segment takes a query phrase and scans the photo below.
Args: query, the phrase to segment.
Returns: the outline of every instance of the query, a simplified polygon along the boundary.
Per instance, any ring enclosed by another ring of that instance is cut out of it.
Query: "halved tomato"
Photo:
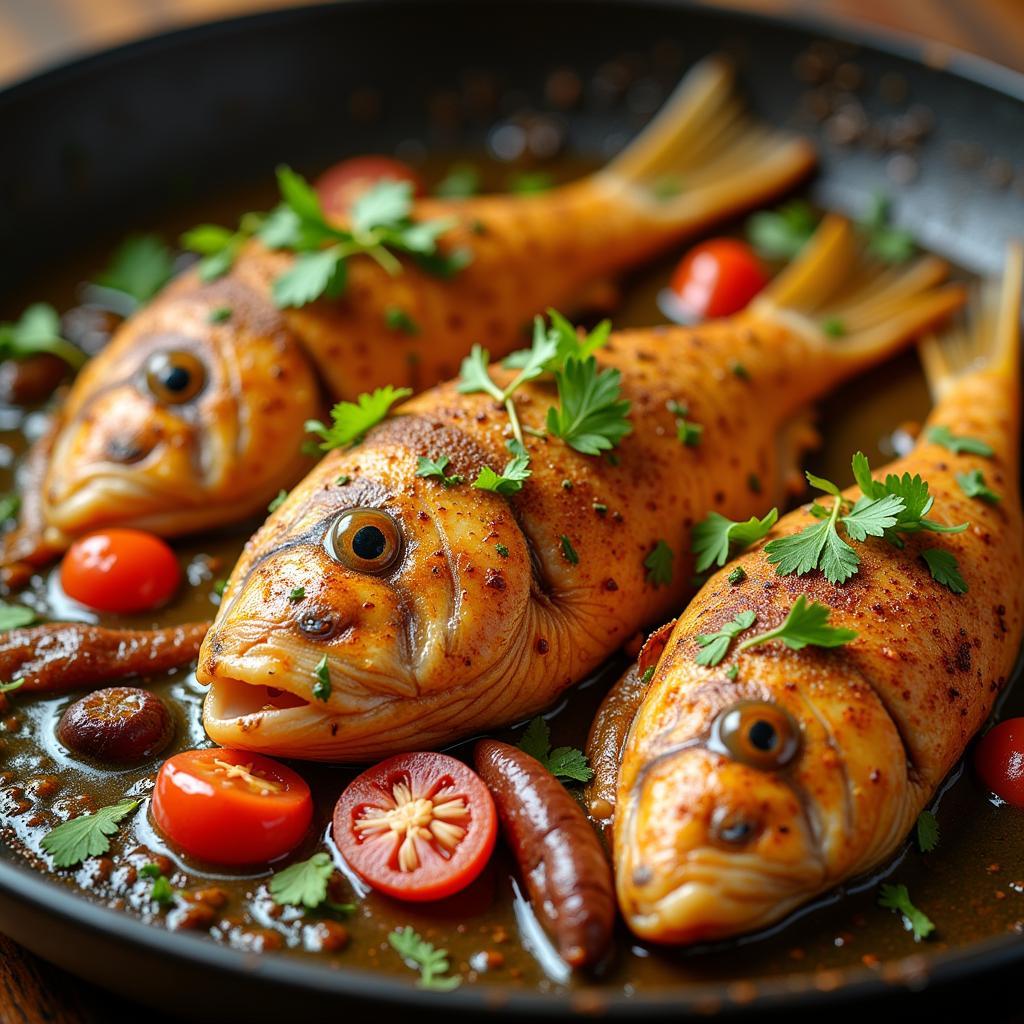
[[[495,808],[491,794],[476,773],[456,758],[434,752],[417,752],[394,756],[363,773],[346,789],[336,805],[333,824],[334,840],[351,867],[373,888],[404,901],[428,901],[444,898],[467,887],[481,873],[494,848],[497,831]]]
[[[316,181],[315,186],[325,213],[343,216],[357,198],[382,180],[410,182],[413,189],[413,195],[418,197],[425,194],[425,186],[419,174],[406,164],[396,159],[380,155],[367,155],[344,160],[331,166]]]
[[[974,759],[976,771],[984,785],[999,798],[1009,804],[1024,808],[1024,718],[1006,719],[994,727],[983,736],[976,749]]]
[[[159,771],[152,799],[152,816],[163,833],[188,855],[217,864],[242,865],[267,863],[293,850],[305,836],[312,820],[312,801],[309,786],[296,772],[275,760],[248,752],[216,748],[181,752],[164,763]]]
[[[743,309],[767,284],[768,278],[756,254],[748,244],[737,239],[724,237],[709,240],[694,247],[681,261],[674,272],[662,303],[663,311],[672,318],[686,323],[728,316]]]

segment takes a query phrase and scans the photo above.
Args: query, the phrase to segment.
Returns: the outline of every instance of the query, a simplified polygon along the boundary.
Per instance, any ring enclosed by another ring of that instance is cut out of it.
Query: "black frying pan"
[[[712,49],[736,54],[753,107],[768,121],[793,123],[804,87],[790,71],[797,56],[830,31],[804,24],[714,12],[666,0],[523,2],[354,2],[286,11],[190,29],[118,49],[40,76],[0,94],[0,288],[16,303],[21,281],[96,238],[126,231],[183,194],[199,195],[246,181],[266,180],[278,162],[315,167],[346,152],[387,151],[404,138],[446,148],[477,145],[494,117],[469,115],[445,130],[427,117],[431,96],[461,87],[466,72],[486,68],[508,93],[543,110],[545,77],[553,67],[570,66],[586,80],[608,59],[666,42],[665,52],[683,68]],[[1024,940],[1004,933],[970,946],[923,954],[917,963],[844,971],[825,989],[809,974],[753,980],[745,987],[688,983],[669,990],[567,998],[476,984],[451,993],[425,993],[386,977],[237,952],[188,935],[170,933],[90,904],[19,865],[0,848],[0,928],[31,949],[90,980],[166,1009],[248,1019],[334,1019],[370,1000],[408,1008],[540,1016],[578,1011],[680,1017],[709,1010],[763,1010],[895,992],[1024,963]],[[1005,240],[1024,231],[1024,77],[958,54],[928,67],[912,44],[844,33],[868,76],[904,83],[911,96],[928,107],[935,124],[926,143],[907,153],[841,145],[842,131],[822,142],[822,169],[813,189],[824,204],[858,214],[874,190],[902,181],[898,218],[927,246],[976,271],[995,270]],[[593,97],[567,116],[570,148],[596,157],[608,135],[634,133],[644,111],[630,95]],[[348,101],[354,91],[369,89],[383,116],[366,122]]]

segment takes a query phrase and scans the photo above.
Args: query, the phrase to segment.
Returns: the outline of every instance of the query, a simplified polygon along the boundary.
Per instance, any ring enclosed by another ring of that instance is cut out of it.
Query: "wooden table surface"
[[[0,0],[0,86],[74,57],[164,30],[249,12],[297,5],[299,0]],[[1024,72],[1024,0],[732,0],[727,6],[767,12],[800,13],[858,21],[931,39],[937,43],[960,48]],[[172,1024],[169,1020],[116,999],[44,963],[0,935],[0,1024],[103,1024],[142,1019],[148,1024]]]

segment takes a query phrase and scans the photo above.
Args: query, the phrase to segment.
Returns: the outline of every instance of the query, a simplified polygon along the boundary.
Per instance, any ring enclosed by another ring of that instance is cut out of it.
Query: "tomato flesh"
[[[488,861],[495,845],[497,825],[493,799],[481,779],[467,765],[447,755],[430,752],[415,752],[392,757],[363,773],[347,787],[336,805],[333,824],[334,839],[349,865],[372,887],[395,898],[408,901],[430,901],[447,897],[465,888],[478,877]]]
[[[244,751],[214,748],[181,752],[164,763],[159,771],[152,799],[152,815],[160,830],[186,854],[204,861],[225,865],[262,864],[276,859],[296,848],[308,832],[314,811],[309,786],[295,771],[272,759]]]
[[[696,245],[681,261],[672,275],[669,287],[669,303],[684,322],[729,316],[743,309],[767,284],[768,278],[752,248],[740,240],[729,238],[718,238]]]
[[[1018,717],[1001,722],[984,735],[976,748],[974,762],[977,774],[986,787],[999,798],[1009,804],[1024,808],[1024,718]]]
[[[77,540],[71,545],[62,562],[60,572],[61,584],[66,594],[83,605],[100,611],[123,613],[146,611],[163,605],[176,593],[181,581],[181,571],[173,551],[160,537],[139,530],[118,528],[92,533]]]
[[[418,197],[425,194],[425,185],[419,174],[406,164],[396,159],[380,155],[366,155],[345,160],[333,165],[316,180],[315,187],[325,212],[334,215],[344,215],[358,197],[383,180],[394,181],[408,181],[413,187],[413,194]]]

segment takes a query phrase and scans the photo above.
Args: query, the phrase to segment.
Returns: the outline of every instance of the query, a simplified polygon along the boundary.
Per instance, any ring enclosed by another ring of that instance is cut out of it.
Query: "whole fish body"
[[[862,326],[838,343],[826,339],[812,313],[839,283],[854,278],[858,247],[849,223],[829,218],[802,255],[749,311],[735,318],[695,327],[615,332],[596,358],[621,373],[621,395],[632,403],[632,431],[609,458],[586,456],[542,432],[554,389],[540,378],[513,394],[533,472],[519,493],[506,497],[470,486],[483,465],[500,472],[508,457],[509,420],[503,408],[485,394],[463,394],[450,382],[409,401],[354,449],[333,451],[314,469],[251,539],[233,573],[217,618],[202,648],[197,678],[212,685],[203,713],[207,732],[220,744],[293,757],[328,760],[370,760],[405,749],[435,746],[537,712],[602,662],[640,628],[678,606],[690,585],[689,528],[712,508],[736,519],[764,511],[781,491],[788,463],[778,446],[783,427],[809,401],[859,369],[880,359],[963,301],[958,286],[937,287],[945,267],[930,257],[907,270],[867,275],[890,327],[863,313]],[[350,527],[363,521],[379,526],[391,564],[382,572],[353,556]],[[445,454],[462,483],[451,487],[417,475],[418,458]],[[670,581],[652,579],[650,557],[660,541],[675,555]],[[679,407],[704,430],[698,446],[680,443]],[[495,370],[495,378],[507,382],[510,371]],[[823,292],[818,277],[833,281]]]
[[[444,251],[467,250],[472,262],[449,279],[440,279],[403,258],[402,272],[392,275],[365,255],[351,258],[345,295],[296,309],[277,309],[270,293],[275,278],[291,267],[295,256],[251,242],[221,279],[204,282],[196,271],[186,273],[122,326],[107,347],[80,374],[50,434],[39,443],[24,481],[22,525],[5,540],[4,564],[43,564],[86,531],[116,525],[143,528],[169,537],[245,519],[301,477],[311,462],[302,452],[305,420],[324,416],[325,399],[348,400],[383,384],[421,389],[453,375],[473,343],[481,343],[498,357],[518,347],[532,315],[550,306],[566,308],[593,282],[635,264],[710,223],[763,202],[794,184],[814,165],[814,152],[807,141],[758,126],[741,111],[729,64],[712,58],[695,67],[649,128],[606,169],[588,178],[536,196],[490,196],[458,201],[421,200],[413,219],[451,218],[454,226],[440,239]],[[184,385],[173,396],[152,385],[151,368],[169,359]],[[677,195],[659,198],[658,186],[670,172],[682,182]],[[396,310],[412,328],[388,322]]]
[[[627,738],[619,776],[613,831],[619,905],[633,932],[646,939],[679,944],[721,938],[767,926],[811,898],[885,862],[896,850],[985,720],[1013,671],[1024,630],[1024,534],[1019,496],[1019,324],[1022,260],[1018,249],[1010,256],[999,319],[982,321],[972,337],[954,335],[928,347],[926,364],[939,399],[913,452],[875,474],[921,475],[936,500],[930,517],[947,524],[971,523],[964,533],[907,533],[903,550],[876,538],[859,545],[860,571],[839,587],[819,574],[779,576],[758,545],[709,580],[675,624]],[[829,625],[856,630],[857,638],[835,650],[790,649],[777,642],[730,654],[713,669],[696,665],[696,635],[713,633],[743,610],[757,612],[752,634],[777,627],[800,595],[830,608]],[[968,591],[958,594],[933,578],[920,552],[935,547],[954,555]],[[992,457],[953,451],[928,438],[935,426],[988,444]],[[966,496],[955,477],[977,470],[1002,498],[996,503]],[[780,520],[769,539],[798,532],[814,521],[803,508]],[[770,766],[753,747],[756,728],[788,753]],[[737,567],[746,574],[738,585],[728,579]],[[727,727],[732,745],[721,743]]]

